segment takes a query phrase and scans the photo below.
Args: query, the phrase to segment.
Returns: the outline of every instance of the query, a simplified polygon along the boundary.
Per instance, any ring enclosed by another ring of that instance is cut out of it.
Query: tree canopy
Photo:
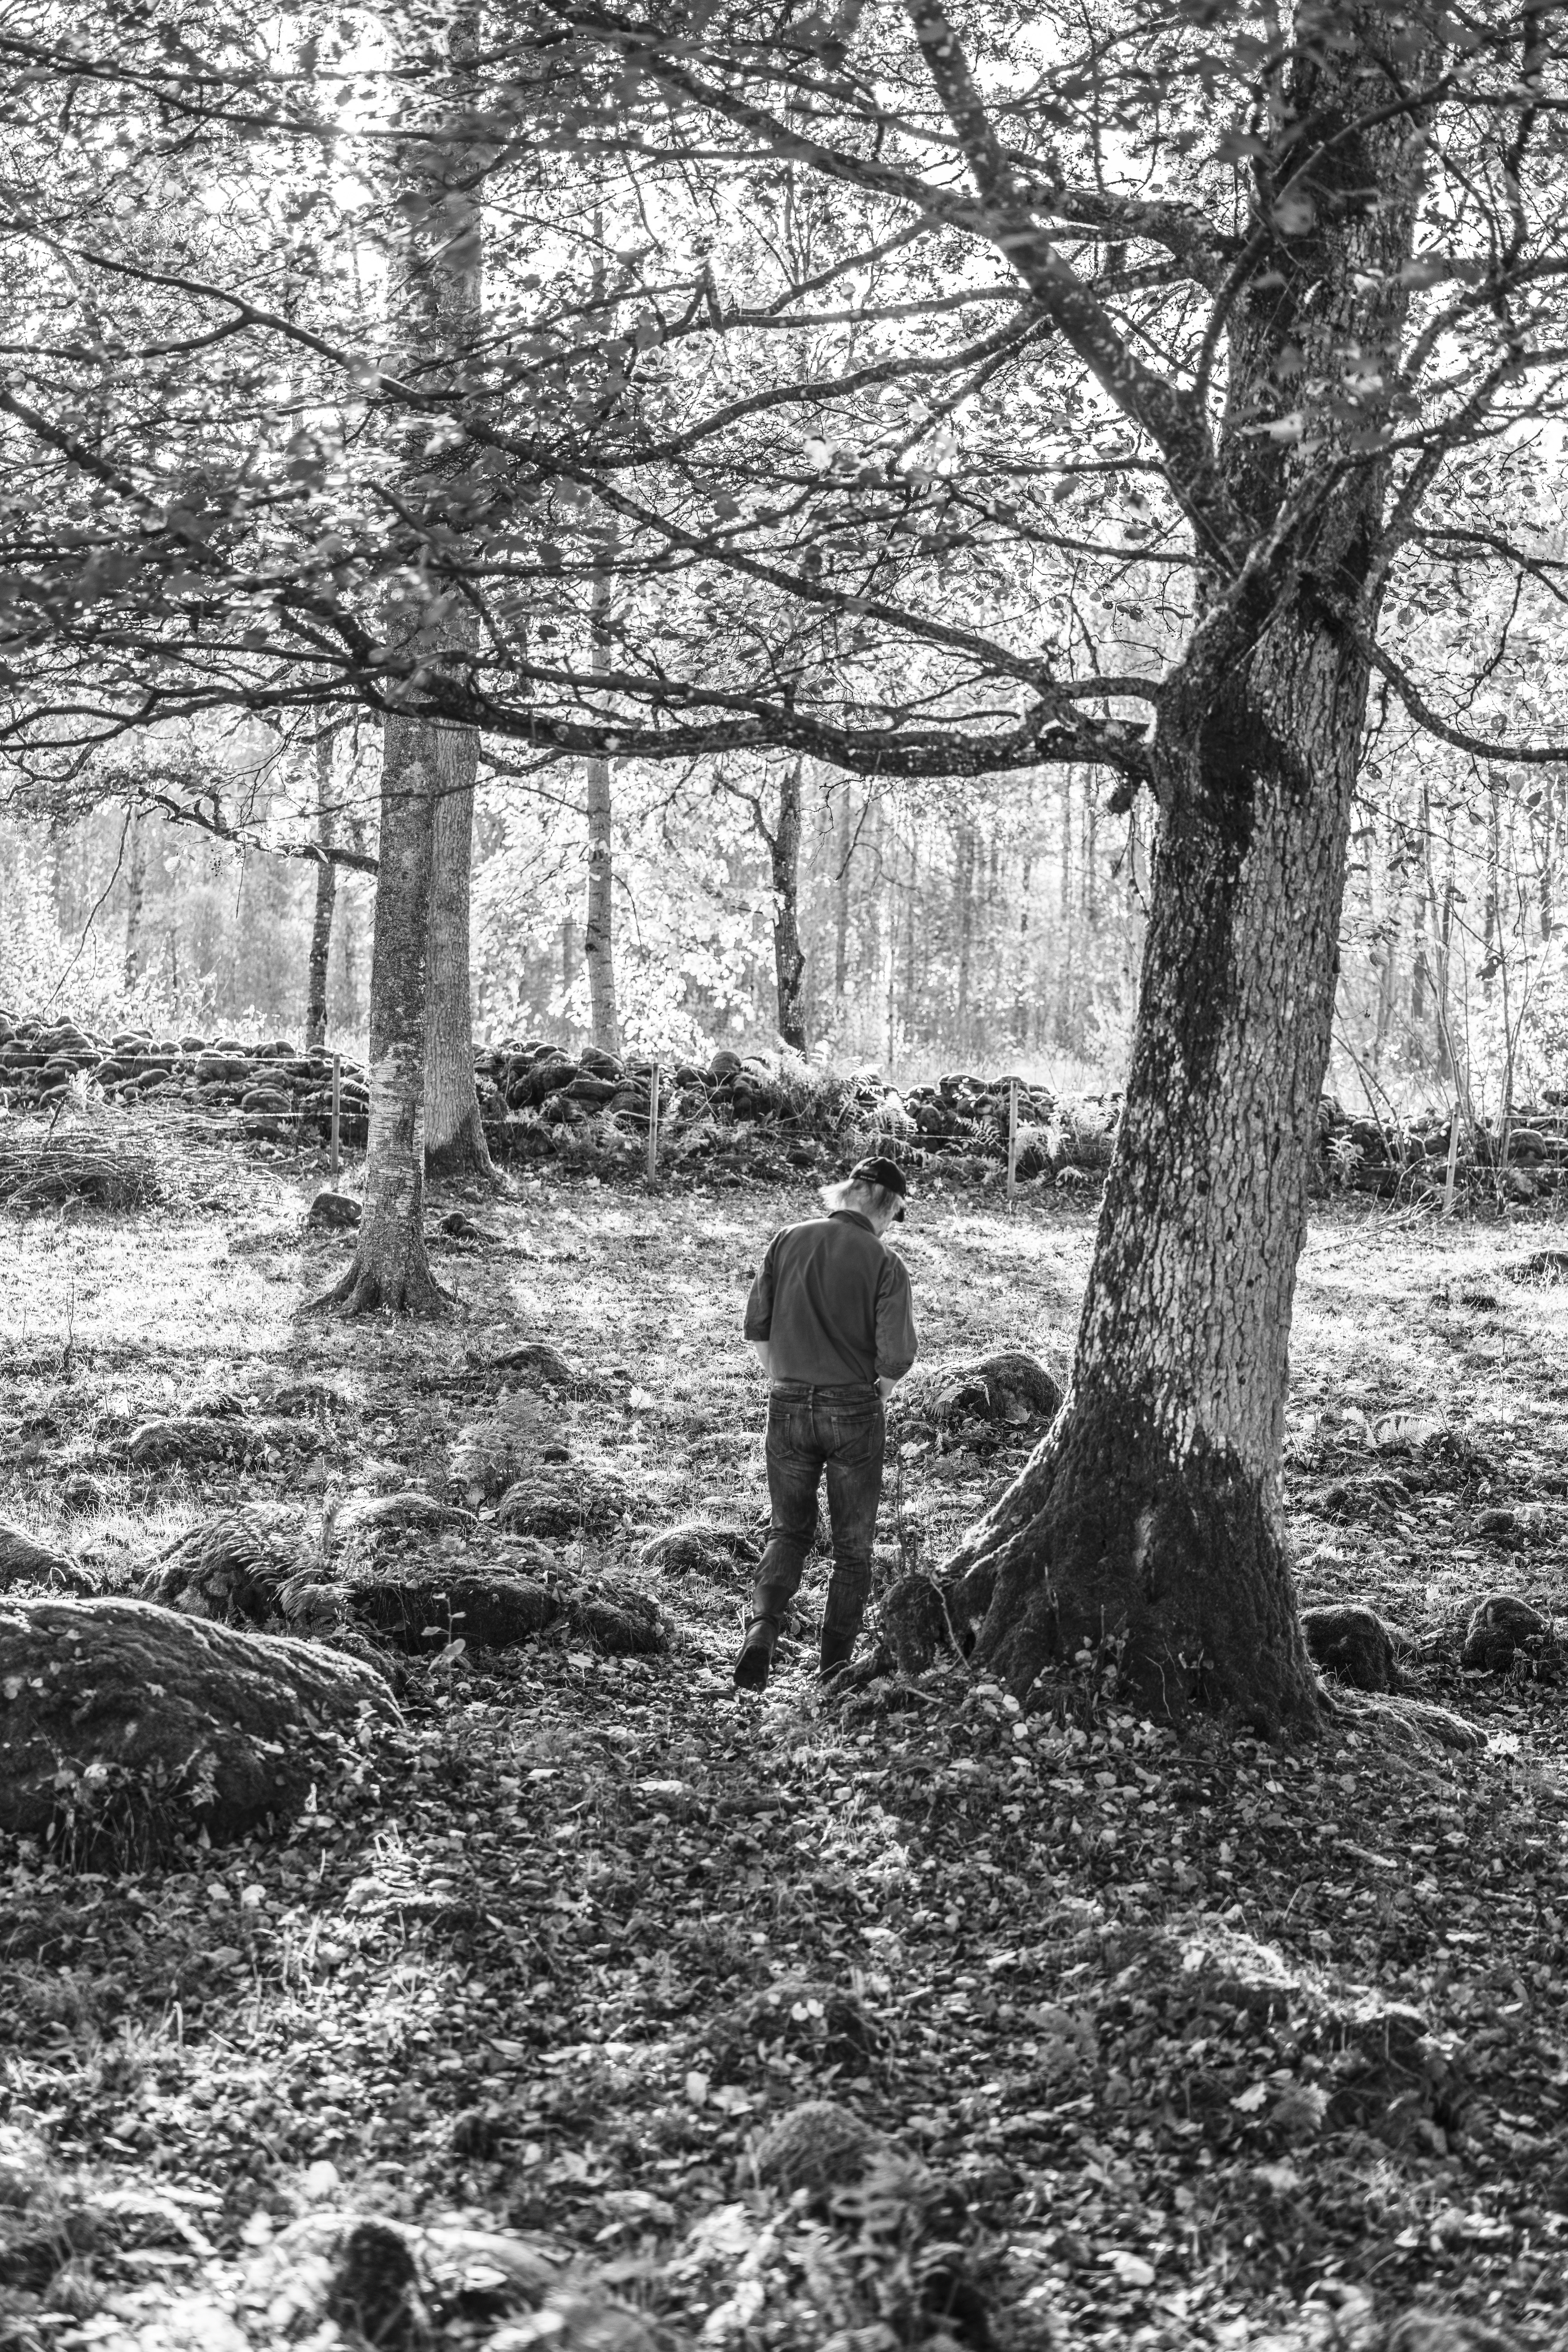
[[[117,9],[87,37],[50,7],[13,16],[0,49],[15,155],[5,247],[14,330],[5,398],[7,743],[21,756],[61,761],[128,724],[237,705],[280,716],[322,704],[418,702],[535,754],[605,751],[669,759],[783,749],[868,775],[958,774],[1086,759],[1142,783],[1163,684],[1202,625],[1205,661],[1233,658],[1358,471],[1387,469],[1386,519],[1338,614],[1401,706],[1453,742],[1500,750],[1468,717],[1474,691],[1559,595],[1553,483],[1562,388],[1561,11],[1479,22],[1443,9],[1026,9],[989,6],[952,26],[931,10],[616,12],[535,6],[485,27],[456,89],[436,71],[444,12],[412,12],[393,57],[379,11],[290,11],[268,27],[207,8],[178,37]],[[385,340],[392,159],[423,140],[463,144],[482,199],[488,293],[483,328],[457,359],[399,371]],[[1347,167],[1361,124],[1310,104],[1313,58],[1356,43],[1363,121],[1419,124],[1424,172],[1412,247],[1352,319],[1323,314],[1331,229],[1383,200]],[[450,597],[476,615],[472,653],[436,679],[396,646],[395,612]],[[1429,656],[1407,618],[1459,595],[1482,615],[1468,677]],[[609,664],[592,661],[591,587],[614,550]],[[1512,758],[1561,757],[1551,712],[1502,738]],[[413,481],[391,478],[410,429],[426,455]]]

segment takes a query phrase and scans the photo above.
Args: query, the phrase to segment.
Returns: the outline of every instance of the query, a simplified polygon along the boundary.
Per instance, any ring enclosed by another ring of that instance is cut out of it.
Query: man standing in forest
[[[826,1676],[849,1661],[870,1588],[873,1540],[882,1478],[885,1399],[915,1360],[917,1346],[909,1276],[901,1262],[884,1247],[881,1235],[906,1213],[907,1183],[898,1164],[880,1157],[858,1162],[846,1181],[824,1190],[825,1216],[783,1229],[771,1241],[748,1297],[743,1329],[771,1381],[765,1444],[772,1523],[752,1601],[752,1618],[733,1674],[738,1688],[760,1692],[766,1684],[777,1640],[816,1532],[818,1486],[826,1469],[834,1558],[821,1637],[820,1668]]]

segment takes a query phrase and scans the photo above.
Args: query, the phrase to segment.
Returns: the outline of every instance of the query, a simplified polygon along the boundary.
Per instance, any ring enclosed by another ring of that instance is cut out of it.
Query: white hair
[[[865,1180],[848,1179],[820,1188],[820,1197],[828,1213],[847,1209],[857,1209],[872,1215],[887,1215],[903,1206],[902,1197],[891,1189]]]

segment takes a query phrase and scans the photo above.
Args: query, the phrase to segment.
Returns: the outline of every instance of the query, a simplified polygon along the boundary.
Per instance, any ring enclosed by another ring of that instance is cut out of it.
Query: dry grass
[[[103,1116],[71,1117],[58,1120],[15,1119],[0,1120],[0,1203],[17,1211],[37,1210],[66,1203],[88,1203],[111,1212],[142,1208],[160,1198],[161,1187],[155,1153],[149,1144],[144,1124],[136,1129]]]

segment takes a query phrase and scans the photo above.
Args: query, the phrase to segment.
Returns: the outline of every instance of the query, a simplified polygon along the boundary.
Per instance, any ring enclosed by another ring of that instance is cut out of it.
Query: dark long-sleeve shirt
[[[915,1360],[917,1347],[910,1278],[901,1262],[885,1248],[867,1219],[852,1210],[842,1210],[777,1232],[770,1243],[747,1299],[744,1337],[771,1341],[771,1378],[836,1388],[902,1377]]]

